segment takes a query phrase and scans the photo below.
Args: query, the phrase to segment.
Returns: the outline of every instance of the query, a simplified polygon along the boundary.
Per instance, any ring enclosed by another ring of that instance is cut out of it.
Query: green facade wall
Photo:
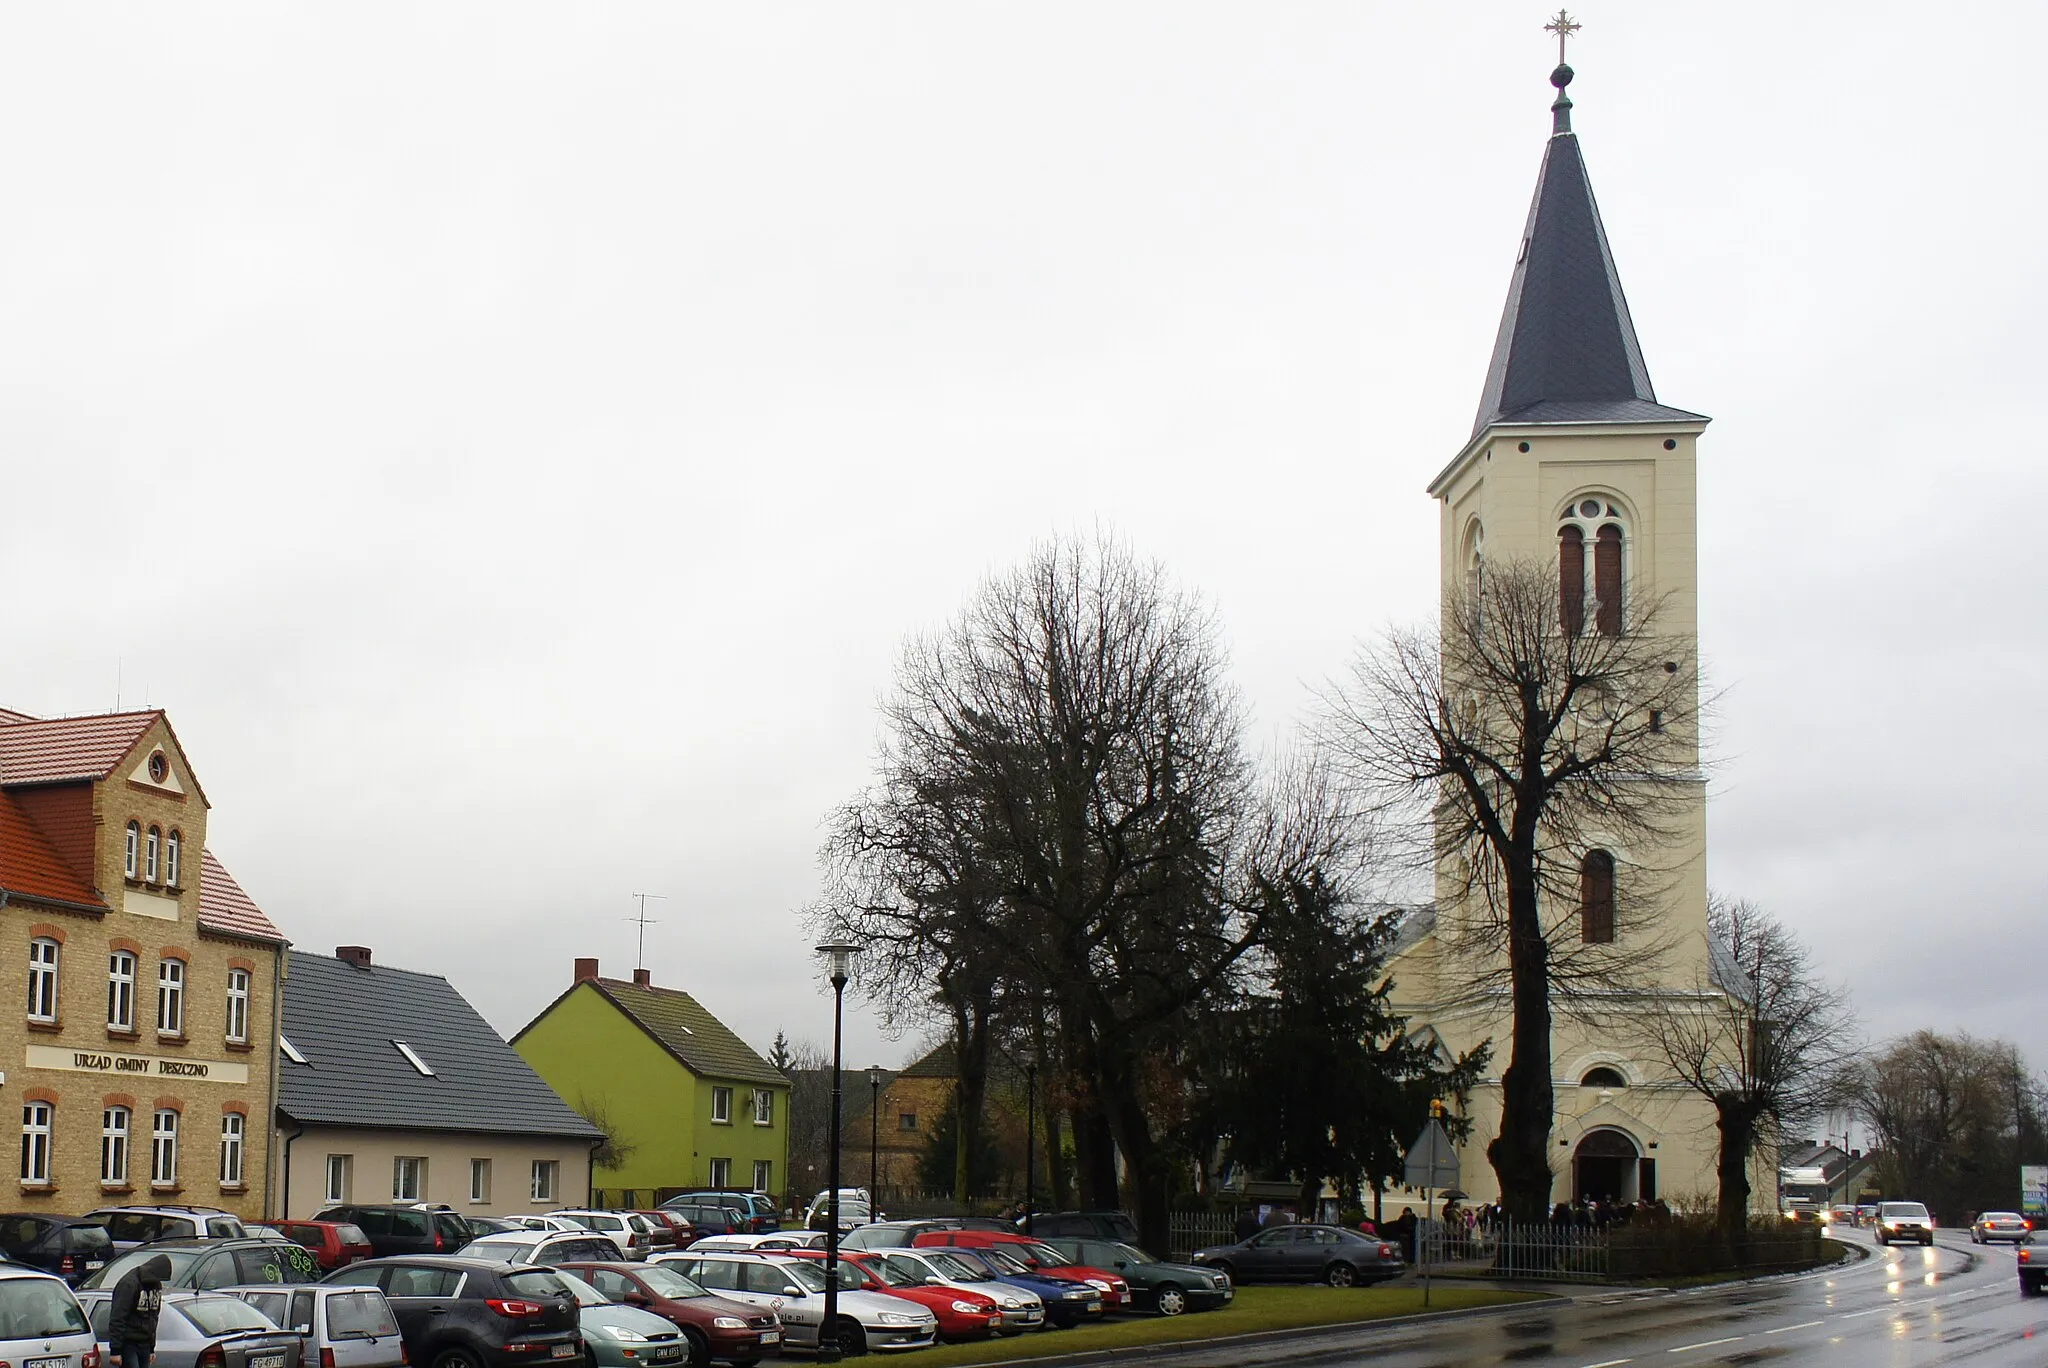
[[[780,1192],[786,1185],[788,1088],[774,1087],[773,1125],[756,1125],[751,1100],[758,1083],[694,1075],[591,984],[578,984],[517,1036],[513,1047],[571,1106],[588,1113],[594,1104],[630,1151],[619,1169],[594,1169],[591,1183],[600,1189],[688,1189],[709,1184],[712,1158],[730,1159],[730,1186],[750,1188],[757,1159],[772,1163],[771,1191]],[[713,1090],[718,1085],[734,1089],[730,1124],[712,1122]]]

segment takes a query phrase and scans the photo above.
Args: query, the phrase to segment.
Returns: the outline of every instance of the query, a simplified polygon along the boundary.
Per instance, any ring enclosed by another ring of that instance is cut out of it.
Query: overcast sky
[[[1285,738],[1365,636],[1432,607],[1438,524],[1424,486],[1466,439],[1546,134],[1554,47],[1535,3],[1124,3],[194,4],[71,3],[0,9],[0,447],[9,593],[0,704],[45,714],[166,706],[212,802],[209,844],[302,949],[367,942],[381,961],[446,975],[507,1035],[567,986],[576,955],[632,969],[634,892],[655,892],[646,961],[765,1050],[775,1031],[829,1040],[829,1016],[795,911],[816,895],[822,815],[870,775],[877,702],[900,646],[1049,534],[1110,526],[1215,605],[1262,742]],[[2048,486],[2033,440],[2045,372],[2040,4],[1778,3],[1610,2],[1577,9],[1575,119],[1660,400],[1715,417],[1699,448],[1702,654],[1721,689],[1709,879],[1792,920],[1879,1035],[1925,1026],[2007,1036],[2048,1066],[2048,1026],[2028,1011],[2043,952],[2041,516]],[[906,1056],[853,1004],[848,1062]]]

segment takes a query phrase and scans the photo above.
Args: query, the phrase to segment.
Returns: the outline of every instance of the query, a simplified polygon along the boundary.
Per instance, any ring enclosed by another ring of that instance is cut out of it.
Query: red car
[[[961,1288],[929,1285],[893,1272],[879,1257],[848,1251],[841,1254],[841,1288],[878,1292],[915,1302],[931,1310],[938,1320],[939,1338],[949,1341],[986,1339],[1002,1327],[1002,1313],[994,1300],[981,1293]],[[781,1251],[790,1255],[824,1261],[825,1250],[803,1248]]]
[[[955,1247],[978,1249],[998,1246],[1021,1260],[1034,1272],[1055,1278],[1094,1284],[1103,1291],[1104,1311],[1131,1308],[1131,1295],[1128,1280],[1113,1272],[1077,1264],[1051,1246],[1023,1234],[969,1229],[930,1231],[916,1236],[913,1247]]]
[[[268,1224],[313,1253],[316,1262],[321,1269],[331,1271],[373,1256],[374,1250],[368,1236],[359,1226],[346,1222],[277,1220]]]
[[[779,1318],[766,1308],[718,1297],[669,1266],[637,1262],[570,1262],[561,1266],[615,1301],[650,1311],[676,1324],[691,1348],[686,1368],[695,1368],[714,1359],[746,1366],[780,1351],[783,1330]]]

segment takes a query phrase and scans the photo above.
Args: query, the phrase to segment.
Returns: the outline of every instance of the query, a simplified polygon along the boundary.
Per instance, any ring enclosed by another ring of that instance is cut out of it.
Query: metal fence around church
[[[1432,1220],[1420,1223],[1412,1263],[1432,1276],[1541,1281],[1602,1282],[1706,1275],[1739,1269],[1752,1272],[1810,1267],[1824,1258],[1821,1228],[1811,1223],[1794,1224],[1763,1221],[1751,1225],[1738,1251],[1730,1248],[1706,1220],[1622,1224],[1606,1227],[1545,1222],[1515,1223],[1504,1219],[1489,1227],[1463,1227]]]

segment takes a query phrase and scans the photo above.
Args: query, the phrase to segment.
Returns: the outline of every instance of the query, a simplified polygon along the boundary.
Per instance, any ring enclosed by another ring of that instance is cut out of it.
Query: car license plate
[[[89,1270],[96,1270],[105,1266],[105,1260],[88,1260],[84,1266]]]
[[[1028,1322],[1035,1321],[1041,1319],[1042,1313],[1039,1309],[1034,1308],[1025,1310],[1024,1316],[1024,1320]]]
[[[656,1361],[671,1360],[681,1356],[682,1351],[680,1347],[671,1346],[655,1349],[651,1357]]]
[[[1227,1285],[1222,1289],[1222,1297],[1225,1302],[1231,1301],[1234,1297],[1234,1287]]]
[[[248,1361],[249,1368],[284,1368],[286,1355],[279,1353],[274,1354],[251,1355]]]
[[[776,1330],[767,1330],[760,1334],[760,1343],[764,1345],[779,1343],[782,1335]]]
[[[1103,1303],[1099,1300],[1095,1300],[1087,1303],[1087,1310],[1094,1312],[1099,1312],[1103,1310]]]
[[[575,1357],[577,1353],[577,1346],[573,1344],[558,1344],[551,1347],[551,1357],[557,1359],[565,1359]]]
[[[53,1357],[49,1358],[28,1359],[24,1363],[24,1368],[67,1368],[70,1361],[67,1357]]]

